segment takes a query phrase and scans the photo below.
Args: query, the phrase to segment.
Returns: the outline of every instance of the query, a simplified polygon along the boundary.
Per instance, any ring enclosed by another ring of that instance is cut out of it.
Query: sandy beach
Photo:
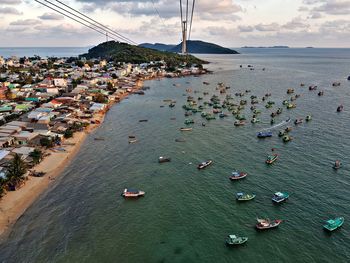
[[[24,186],[17,190],[8,192],[0,201],[0,237],[5,238],[12,226],[18,219],[31,205],[49,186],[55,182],[56,177],[58,177],[69,163],[79,151],[82,144],[90,132],[97,128],[101,124],[94,124],[89,126],[86,130],[80,132],[76,132],[73,137],[68,139],[63,142],[62,147],[66,151],[58,151],[46,150],[46,153],[50,153],[41,163],[34,167],[34,170],[40,172],[45,172],[45,176],[39,177],[28,176]],[[102,123],[104,118],[104,114],[97,114],[94,119]]]

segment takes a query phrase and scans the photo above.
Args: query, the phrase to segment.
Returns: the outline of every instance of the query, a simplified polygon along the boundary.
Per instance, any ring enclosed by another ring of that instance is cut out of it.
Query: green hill
[[[186,62],[189,64],[203,64],[207,63],[207,62],[190,55],[186,56],[180,55],[175,53],[169,52],[160,51],[152,49],[140,47],[114,41],[108,41],[100,44],[90,49],[89,49],[88,53],[80,55],[80,57],[84,57],[88,59],[99,58],[110,60],[113,60],[117,62],[136,63],[134,64],[148,63],[152,61],[159,61],[163,60],[170,66],[178,66]]]

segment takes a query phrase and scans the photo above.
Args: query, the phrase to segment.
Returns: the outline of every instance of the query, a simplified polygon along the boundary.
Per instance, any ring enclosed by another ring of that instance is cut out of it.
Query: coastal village
[[[0,57],[0,162],[0,198],[9,192],[17,190],[34,178],[43,177],[53,178],[45,175],[59,164],[57,158],[45,165],[40,166],[45,159],[55,155],[61,156],[73,150],[78,141],[71,140],[79,134],[87,134],[101,122],[105,113],[113,103],[118,102],[130,94],[136,94],[143,95],[147,87],[143,87],[143,81],[155,78],[202,74],[205,70],[195,67],[180,67],[170,72],[164,61],[159,61],[141,64],[135,64],[108,62],[104,60],[91,60],[72,58],[41,58],[37,56],[30,58],[21,58],[13,57],[5,59]]]

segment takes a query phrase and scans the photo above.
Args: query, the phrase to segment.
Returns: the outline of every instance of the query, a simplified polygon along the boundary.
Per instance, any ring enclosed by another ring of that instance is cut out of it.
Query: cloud
[[[311,5],[313,6],[311,10],[311,15],[314,13],[322,13],[330,15],[348,15],[350,11],[350,1],[348,0],[304,0],[303,3],[307,5]]]
[[[0,7],[0,14],[9,15],[20,15],[23,14],[16,9],[12,7]]]
[[[288,22],[282,26],[283,29],[292,30],[296,30],[301,29],[305,30],[305,29],[310,27],[310,25],[304,22],[302,18],[298,17],[293,19],[289,22]]]
[[[40,24],[41,22],[40,20],[32,19],[27,19],[23,20],[20,20],[14,21],[9,24],[12,26],[30,26]]]
[[[14,5],[18,5],[22,3],[22,0],[1,0],[1,4]]]
[[[64,16],[54,13],[45,13],[42,15],[37,17],[43,20],[63,20],[64,18]]]
[[[278,31],[280,27],[277,23],[271,23],[269,24],[259,24],[255,26],[255,29],[258,31],[267,32]]]
[[[239,25],[238,28],[239,31],[242,32],[252,32],[254,31],[254,27],[253,26]]]

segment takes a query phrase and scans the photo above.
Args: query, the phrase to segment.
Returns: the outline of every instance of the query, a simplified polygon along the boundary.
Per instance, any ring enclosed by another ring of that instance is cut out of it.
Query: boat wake
[[[273,126],[268,128],[263,129],[260,131],[265,131],[272,130],[285,125],[289,123],[291,120],[289,117],[287,120]]]

